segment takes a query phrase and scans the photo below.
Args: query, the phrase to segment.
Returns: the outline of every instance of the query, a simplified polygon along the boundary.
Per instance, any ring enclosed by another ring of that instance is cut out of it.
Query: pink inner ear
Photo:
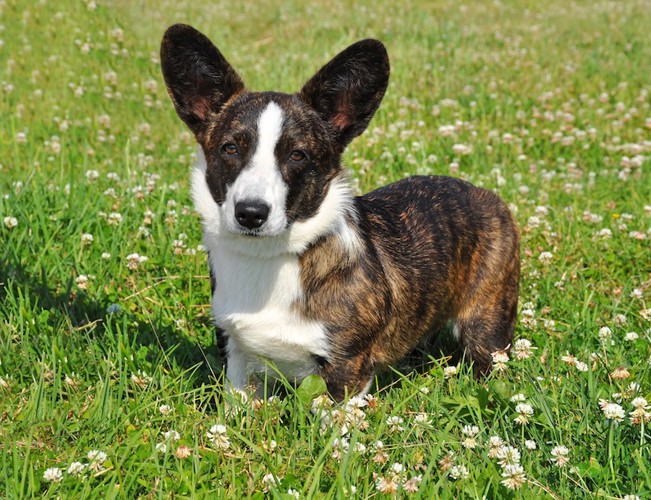
[[[332,119],[332,123],[337,129],[342,130],[347,127],[351,124],[351,101],[349,93],[344,93],[339,99],[336,106],[336,113]]]
[[[199,120],[204,121],[208,116],[211,110],[210,100],[206,98],[195,98],[191,106],[191,113],[195,115]]]
[[[337,129],[342,130],[347,127],[350,123],[349,117],[346,113],[340,112],[336,114],[332,120],[333,125],[337,128]]]

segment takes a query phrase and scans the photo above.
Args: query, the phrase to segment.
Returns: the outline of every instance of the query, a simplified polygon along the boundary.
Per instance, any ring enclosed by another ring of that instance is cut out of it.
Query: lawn
[[[642,498],[651,496],[651,48],[649,1],[404,1],[254,2],[0,0],[0,498],[402,497],[451,498]],[[513,210],[522,232],[522,273],[519,320],[513,349],[486,380],[474,381],[467,365],[451,368],[444,359],[424,358],[418,370],[404,369],[382,375],[370,397],[332,406],[316,379],[296,388],[280,385],[263,399],[225,392],[210,311],[210,286],[199,218],[192,208],[188,184],[196,143],[174,112],[160,74],[159,43],[166,26],[185,21],[209,35],[252,89],[294,92],[328,59],[357,39],[375,37],[387,44],[393,72],[385,100],[366,133],[352,143],[345,156],[359,194],[412,173],[458,176],[499,193]]]

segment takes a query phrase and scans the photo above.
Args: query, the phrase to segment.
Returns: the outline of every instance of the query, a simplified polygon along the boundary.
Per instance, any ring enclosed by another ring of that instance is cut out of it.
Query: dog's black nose
[[[259,200],[238,201],[235,205],[235,217],[240,225],[249,229],[256,229],[261,227],[267,219],[269,214],[270,208],[267,204]]]

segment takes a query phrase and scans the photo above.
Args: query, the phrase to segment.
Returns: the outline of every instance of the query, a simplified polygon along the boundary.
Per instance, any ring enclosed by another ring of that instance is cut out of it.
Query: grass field
[[[328,2],[52,1],[0,0],[0,498],[177,498],[226,497],[289,498],[413,496],[427,498],[648,498],[651,494],[651,60],[649,1],[474,1]],[[345,157],[360,193],[412,173],[455,175],[498,192],[511,205],[522,230],[522,281],[515,349],[486,381],[474,382],[466,365],[455,371],[434,359],[420,372],[384,375],[372,397],[331,407],[314,379],[295,390],[288,386],[262,400],[225,394],[209,309],[210,286],[198,217],[191,206],[188,175],[196,146],[169,102],[160,74],[158,46],[165,27],[184,21],[209,34],[252,89],[294,91],[330,57],[357,39],[376,36],[387,44],[393,73],[386,100],[365,134],[353,142]]]

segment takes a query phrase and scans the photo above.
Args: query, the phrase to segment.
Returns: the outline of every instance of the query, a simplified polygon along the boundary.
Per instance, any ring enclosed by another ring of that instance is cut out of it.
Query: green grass
[[[651,14],[647,1],[466,2],[410,0],[378,6],[378,2],[105,2],[4,1],[0,1],[0,430],[0,498],[287,497],[290,489],[303,497],[384,496],[395,485],[401,498],[420,476],[416,498],[616,498],[651,495],[650,424],[630,422],[635,397],[651,398],[651,125],[648,28]],[[365,134],[353,143],[345,156],[360,192],[414,173],[453,174],[496,191],[512,206],[522,230],[521,316],[515,339],[529,339],[536,349],[528,359],[511,358],[504,369],[478,384],[464,367],[446,379],[442,362],[432,361],[421,372],[383,375],[371,405],[358,409],[342,406],[311,411],[321,386],[313,380],[297,389],[281,386],[269,401],[244,400],[224,393],[209,308],[210,290],[199,219],[190,206],[188,179],[195,147],[165,94],[156,51],[165,27],[180,20],[195,25],[214,40],[252,89],[294,91],[330,57],[360,37],[378,37],[386,43],[392,62],[392,79],[385,101]],[[492,435],[518,450],[526,481],[514,491],[502,484],[504,470],[489,443]],[[517,393],[534,409],[525,426],[516,423]],[[607,418],[599,401],[621,404],[624,414],[620,422]],[[555,446],[567,447],[567,463],[560,467],[551,459]],[[126,257],[135,253],[149,258],[132,270]],[[207,434],[215,424],[225,425],[225,435],[217,435],[212,443]],[[43,474],[52,467],[61,470],[61,481],[48,481]],[[86,465],[79,477],[67,472],[74,461]],[[469,154],[454,153],[454,144],[473,146]],[[93,449],[107,454],[104,461],[88,458]]]

